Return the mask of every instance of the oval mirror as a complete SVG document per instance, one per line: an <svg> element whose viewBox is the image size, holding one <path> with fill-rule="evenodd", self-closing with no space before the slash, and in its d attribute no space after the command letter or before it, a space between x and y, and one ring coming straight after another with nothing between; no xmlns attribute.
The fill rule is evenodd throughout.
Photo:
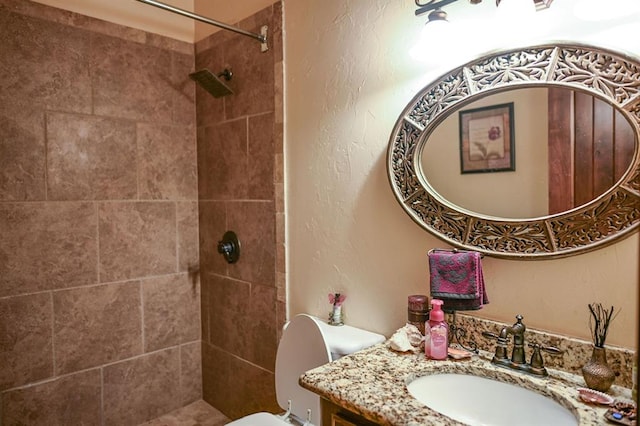
<svg viewBox="0 0 640 426"><path fill-rule="evenodd" d="M528 87L510 90L485 96L459 110L454 109L430 134L424 146L420 160L423 177L439 195L453 204L477 214L512 219L529 219L563 212L590 202L610 189L629 170L636 142L633 128L624 115L610 104L590 94L560 87ZM501 170L506 173L493 172L488 166L491 162L505 157L504 143L508 141L511 167ZM493 117L498 117L497 130L511 140L482 138L488 133L481 124L491 122ZM480 149L466 152L464 142L474 141ZM507 120L503 120L500 105L510 105ZM464 166L477 164L476 170L464 172ZM481 133L477 135L464 133L470 127ZM461 153L467 153L466 163L461 160ZM494 150L483 147L498 144Z"/></svg>
<svg viewBox="0 0 640 426"><path fill-rule="evenodd" d="M533 259L566 256L604 246L635 231L640 223L640 63L635 59L616 52L583 45L558 43L489 54L453 70L420 91L401 113L392 132L387 157L387 169L394 194L403 208L417 224L451 245L499 257ZM608 164L605 177L602 166L593 166L596 160ZM531 127L543 129L543 136L533 135ZM602 115L608 117L607 131L600 123ZM541 116L533 113L538 109L544 110Z"/></svg>

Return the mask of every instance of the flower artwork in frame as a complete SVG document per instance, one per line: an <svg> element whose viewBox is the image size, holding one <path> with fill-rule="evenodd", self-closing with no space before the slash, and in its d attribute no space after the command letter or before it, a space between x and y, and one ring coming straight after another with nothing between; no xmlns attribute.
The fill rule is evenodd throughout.
<svg viewBox="0 0 640 426"><path fill-rule="evenodd" d="M472 173L515 171L515 156L513 114L513 103L507 103L498 105L459 111L461 174Z"/></svg>

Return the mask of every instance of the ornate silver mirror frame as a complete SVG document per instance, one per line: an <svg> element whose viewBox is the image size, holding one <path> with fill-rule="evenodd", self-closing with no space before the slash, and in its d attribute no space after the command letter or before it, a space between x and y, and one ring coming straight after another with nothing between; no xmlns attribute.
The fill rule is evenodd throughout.
<svg viewBox="0 0 640 426"><path fill-rule="evenodd" d="M455 69L433 82L418 93L400 115L391 134L387 157L387 170L394 195L403 208L416 223L442 240L456 247L478 251L494 257L525 259L545 259L572 255L600 248L632 233L640 224L640 64L638 60L617 52L578 44L559 43L529 47L489 54ZM520 87L554 86L555 85L589 93L608 102L621 111L633 128L635 139L634 157L628 170L614 186L591 202L562 213L530 219L505 219L480 215L457 206L440 196L425 179L421 169L420 158L429 135L440 122L458 108L488 94Z"/></svg>

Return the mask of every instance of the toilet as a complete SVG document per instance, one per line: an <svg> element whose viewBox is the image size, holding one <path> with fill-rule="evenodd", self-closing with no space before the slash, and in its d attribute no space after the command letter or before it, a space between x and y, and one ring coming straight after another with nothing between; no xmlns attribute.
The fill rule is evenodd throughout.
<svg viewBox="0 0 640 426"><path fill-rule="evenodd" d="M296 424L308 426L321 426L319 396L299 386L298 379L305 372L349 354L384 341L385 336L346 325L340 326L331 326L318 318L305 314L298 314L285 327L277 350L275 372L277 404L286 412L280 415L264 412L249 415L227 424L234 426L278 426Z"/></svg>

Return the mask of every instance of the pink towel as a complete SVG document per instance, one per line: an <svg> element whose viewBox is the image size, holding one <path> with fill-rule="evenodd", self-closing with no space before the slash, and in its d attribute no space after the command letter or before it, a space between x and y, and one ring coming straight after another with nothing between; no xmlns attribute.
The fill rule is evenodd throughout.
<svg viewBox="0 0 640 426"><path fill-rule="evenodd" d="M433 298L444 300L443 309L448 311L459 310L478 310L485 304L489 303L486 293L482 270L480 253L476 252L440 250L431 250L428 255L429 259L431 294Z"/></svg>

